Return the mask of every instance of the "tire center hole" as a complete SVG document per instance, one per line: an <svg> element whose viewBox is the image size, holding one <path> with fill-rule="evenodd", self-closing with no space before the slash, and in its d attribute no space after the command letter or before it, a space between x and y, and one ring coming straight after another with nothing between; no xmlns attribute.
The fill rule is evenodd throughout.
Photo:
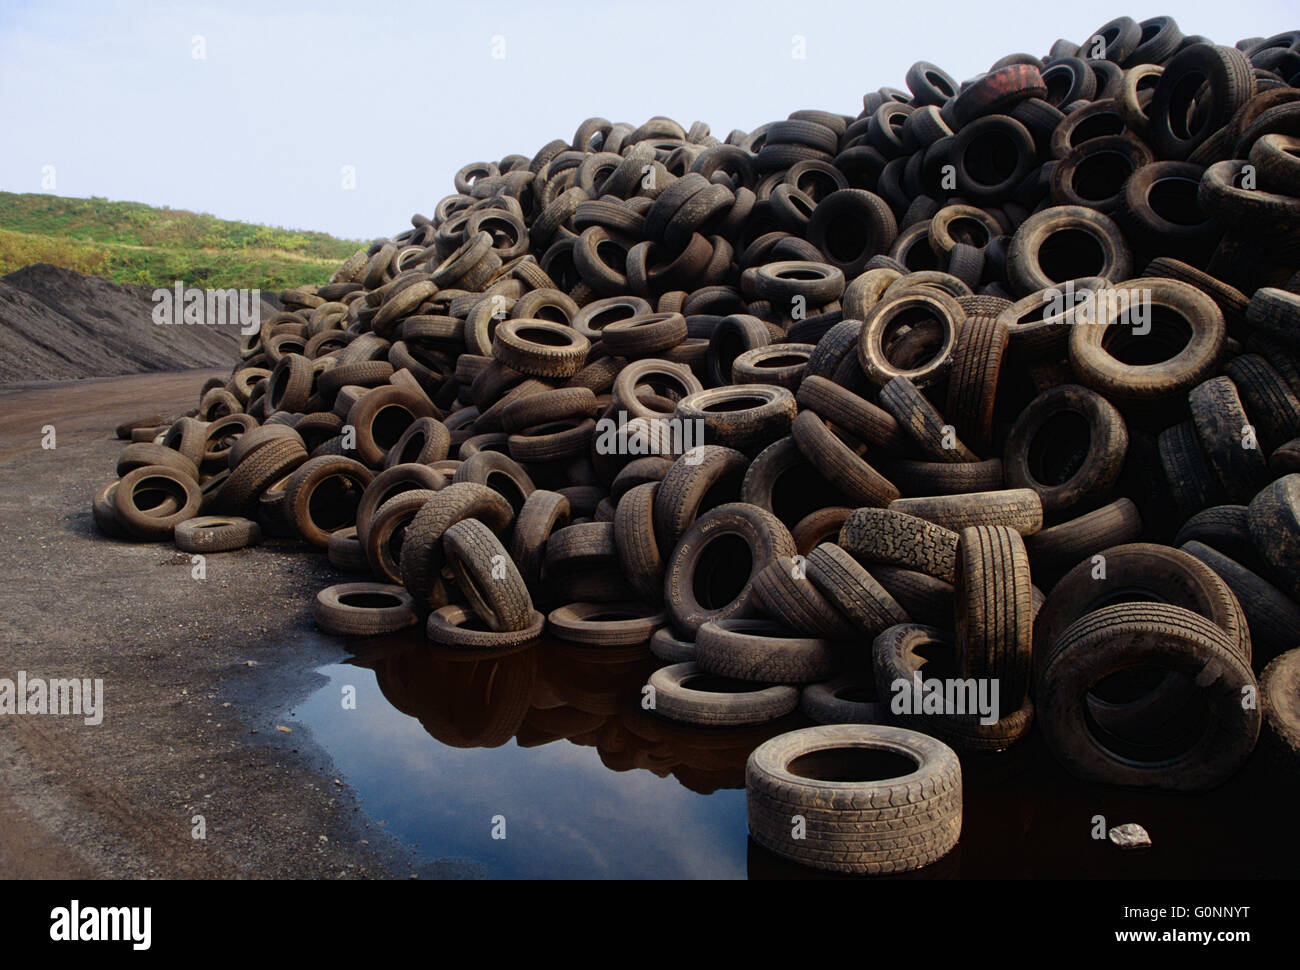
<svg viewBox="0 0 1300 970"><path fill-rule="evenodd" d="M788 772L800 777L823 781L844 783L885 781L913 774L920 765L917 761L900 753L873 749L844 747L811 752L794 759L785 766Z"/></svg>
<svg viewBox="0 0 1300 970"><path fill-rule="evenodd" d="M696 601L706 610L721 609L734 601L744 590L749 580L753 567L753 557L748 543L738 535L726 533L719 535L707 544L701 553L693 578L693 590Z"/></svg>

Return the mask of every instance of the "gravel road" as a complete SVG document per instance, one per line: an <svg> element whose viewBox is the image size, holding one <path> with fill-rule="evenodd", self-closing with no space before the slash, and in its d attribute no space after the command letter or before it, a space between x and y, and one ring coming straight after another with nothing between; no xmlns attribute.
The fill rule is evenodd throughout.
<svg viewBox="0 0 1300 970"><path fill-rule="evenodd" d="M104 539L94 531L89 504L95 487L111 479L119 443L111 430L121 419L141 412L175 413L191 406L209 370L9 387L0 394L0 678L102 678L104 717L96 726L77 716L0 715L0 872L8 877L313 878L407 875L403 851L370 826L348 789L333 782L327 760L300 725L285 733L286 711L325 681L313 668L345 656L342 644L316 634L309 615L310 594L333 580L326 558L289 545L208 556L206 580L192 579L189 558L168 544L135 544ZM42 449L42 427L55 426L55 449ZM206 837L193 837L201 814Z"/></svg>

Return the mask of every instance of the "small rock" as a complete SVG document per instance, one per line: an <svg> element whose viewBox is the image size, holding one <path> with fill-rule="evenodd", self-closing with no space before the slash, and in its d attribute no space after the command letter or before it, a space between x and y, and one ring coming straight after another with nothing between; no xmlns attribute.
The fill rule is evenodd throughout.
<svg viewBox="0 0 1300 970"><path fill-rule="evenodd" d="M277 725L276 727L277 731L284 733L292 733L292 729L286 726L282 725Z"/></svg>
<svg viewBox="0 0 1300 970"><path fill-rule="evenodd" d="M1142 826L1136 823L1127 823L1111 828L1108 833L1110 840L1122 849L1129 849L1149 847L1152 843L1148 833Z"/></svg>

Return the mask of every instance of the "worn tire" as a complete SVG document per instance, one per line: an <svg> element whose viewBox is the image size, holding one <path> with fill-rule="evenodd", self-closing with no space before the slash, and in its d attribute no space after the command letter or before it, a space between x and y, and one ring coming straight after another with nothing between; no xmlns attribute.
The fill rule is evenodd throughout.
<svg viewBox="0 0 1300 970"><path fill-rule="evenodd" d="M942 742L918 733L885 725L824 725L779 735L756 748L746 763L746 790L750 833L756 842L783 858L799 864L832 871L877 874L903 872L924 867L940 859L955 847L961 832L962 793L961 770L956 754ZM843 748L862 754L864 763L874 763L876 752L892 756L887 763L898 765L899 776L877 781L823 780L808 773L814 764L833 779L846 761L856 763L857 755L846 757ZM791 838L796 815L806 821L802 839ZM796 762L809 767L796 772L790 769Z"/></svg>

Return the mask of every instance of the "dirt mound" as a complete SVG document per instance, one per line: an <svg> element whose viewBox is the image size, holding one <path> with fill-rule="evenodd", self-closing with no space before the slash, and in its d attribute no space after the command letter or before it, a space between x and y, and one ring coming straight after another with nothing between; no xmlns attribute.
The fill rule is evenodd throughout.
<svg viewBox="0 0 1300 970"><path fill-rule="evenodd" d="M228 365L237 353L240 330L239 325L157 325L153 319L153 287L122 285L43 263L28 266L0 279L0 385L26 382L112 376L154 371L171 371ZM274 313L277 306L264 294L262 313Z"/></svg>

